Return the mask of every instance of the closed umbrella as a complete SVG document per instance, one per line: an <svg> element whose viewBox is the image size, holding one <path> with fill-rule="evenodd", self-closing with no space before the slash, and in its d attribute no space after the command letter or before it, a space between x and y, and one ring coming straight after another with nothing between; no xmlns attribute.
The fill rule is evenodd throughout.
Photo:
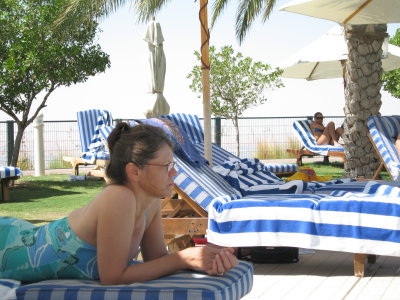
<svg viewBox="0 0 400 300"><path fill-rule="evenodd" d="M287 59L282 65L283 72L282 76L289 78L297 78L311 80L334 78L338 78L343 76L342 61L346 61L348 54L348 49L344 37L342 27L337 26L304 48ZM385 72L400 68L400 47L389 44L387 57L382 59L382 69Z"/></svg>
<svg viewBox="0 0 400 300"><path fill-rule="evenodd" d="M298 0L289 3L279 9L282 10L292 12L337 22L341 24L379 24L396 23L400 22L400 0Z"/></svg>
<svg viewBox="0 0 400 300"><path fill-rule="evenodd" d="M170 107L163 94L164 88L166 68L166 61L165 54L163 49L163 45L164 39L162 33L160 24L153 19L148 25L144 39L148 43L149 55L149 60L151 79L150 89L152 106L150 110L147 115L147 117L154 117L166 114L168 114L170 110Z"/></svg>

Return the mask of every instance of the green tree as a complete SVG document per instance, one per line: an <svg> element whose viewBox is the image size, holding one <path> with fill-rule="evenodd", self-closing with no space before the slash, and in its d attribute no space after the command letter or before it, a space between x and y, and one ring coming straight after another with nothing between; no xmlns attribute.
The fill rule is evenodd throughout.
<svg viewBox="0 0 400 300"><path fill-rule="evenodd" d="M278 88L283 86L280 77L282 71L278 69L272 71L270 66L261 62L255 62L249 57L244 57L241 52L235 53L231 45L222 47L218 52L215 47L211 45L210 50L210 63L211 67L210 74L210 87L211 109L214 116L231 119L236 131L237 152L240 156L239 144L240 146L240 140L238 118L243 115L244 111L250 108L266 102L265 90L269 89ZM199 93L199 98L202 91L202 79L201 66L196 64L188 76L192 81L190 88L195 92ZM195 55L200 62L200 53L195 50Z"/></svg>
<svg viewBox="0 0 400 300"><path fill-rule="evenodd" d="M33 121L41 110L45 107L52 92L58 87L86 81L88 77L104 71L110 65L109 56L101 50L100 46L93 42L97 32L97 22L93 20L74 26L70 24L62 27L61 35L53 32L53 24L64 9L67 0L1 0L0 5L0 62L1 66L0 75L0 109L12 118L17 124L17 132L11 164L17 166L19 152L24 131Z"/></svg>
<svg viewBox="0 0 400 300"><path fill-rule="evenodd" d="M397 98L400 98L400 69L397 69L383 74L382 79L384 86L384 90L388 92L393 96ZM395 35L390 39L390 43L396 45L396 46L400 46L400 27L398 30L397 28Z"/></svg>

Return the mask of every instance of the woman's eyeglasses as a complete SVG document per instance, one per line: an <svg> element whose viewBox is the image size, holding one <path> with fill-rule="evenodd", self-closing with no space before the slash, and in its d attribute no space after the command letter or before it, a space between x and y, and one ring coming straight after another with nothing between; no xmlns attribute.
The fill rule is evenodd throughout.
<svg viewBox="0 0 400 300"><path fill-rule="evenodd" d="M323 117L317 117L314 119L319 120L323 120L325 118Z"/></svg>
<svg viewBox="0 0 400 300"><path fill-rule="evenodd" d="M176 163L174 160L173 162L169 162L166 164L153 164L149 163L144 165L148 165L157 166L163 167L166 167L167 171L169 172L175 167Z"/></svg>

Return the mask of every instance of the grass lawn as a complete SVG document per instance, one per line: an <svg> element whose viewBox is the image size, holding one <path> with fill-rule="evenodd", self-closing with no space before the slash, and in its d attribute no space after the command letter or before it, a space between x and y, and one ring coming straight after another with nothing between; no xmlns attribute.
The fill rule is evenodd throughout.
<svg viewBox="0 0 400 300"><path fill-rule="evenodd" d="M104 186L104 181L100 180L72 181L68 181L68 175L48 175L39 177L29 176L24 176L15 182L15 186L11 188L10 196L11 200L8 202L0 202L0 216L9 216L24 219L36 224L41 224L67 216L72 211L87 204ZM335 162L329 164L323 163L315 162L313 163L305 163L304 165L314 169L319 176L332 175L334 179L341 178L344 174L343 163ZM390 180L387 173L383 173L382 179L386 180Z"/></svg>
<svg viewBox="0 0 400 300"><path fill-rule="evenodd" d="M70 212L77 208L84 206L87 203L100 191L104 184L104 181L100 180L74 181L68 181L68 175L47 175L38 177L30 176L24 176L15 182L15 186L10 188L10 196L11 200L8 202L0 202L0 216L10 216L24 219L36 224L44 223L64 217Z"/></svg>

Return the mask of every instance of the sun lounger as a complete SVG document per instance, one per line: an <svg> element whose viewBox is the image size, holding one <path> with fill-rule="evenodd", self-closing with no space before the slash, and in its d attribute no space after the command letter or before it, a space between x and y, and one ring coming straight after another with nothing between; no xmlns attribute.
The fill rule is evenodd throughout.
<svg viewBox="0 0 400 300"><path fill-rule="evenodd" d="M340 157L345 163L344 149L342 146L324 145L318 145L312 133L311 128L311 121L307 120L298 120L293 122L293 127L296 134L303 145L301 149L287 149L287 152L292 154L296 156L296 164L301 167L302 163L302 157L306 156L310 157L315 156L323 156L327 157L332 156Z"/></svg>
<svg viewBox="0 0 400 300"><path fill-rule="evenodd" d="M19 178L22 174L21 170L17 167L13 167L10 166L6 167L0 167L0 179L1 187L2 201L9 201L10 199L9 190L9 186L11 181L19 179Z"/></svg>
<svg viewBox="0 0 400 300"><path fill-rule="evenodd" d="M80 141L82 152L81 157L63 157L64 160L70 162L72 166L75 175L79 175L79 166L95 165L95 167L90 171L90 175L100 177L104 177L104 168L109 158L109 153L100 138L100 129L106 126L112 125L112 118L110 113L106 110L93 109L91 110L81 111L77 113L77 117Z"/></svg>
<svg viewBox="0 0 400 300"><path fill-rule="evenodd" d="M320 250L329 250L356 253L354 266L355 275L363 276L365 260L369 255L379 255L400 256L400 233L397 228L400 221L400 208L397 200L400 195L400 189L396 187L383 186L375 182L367 182L364 189L365 193L338 192L337 196L318 194L253 195L242 197L226 186L222 187L214 183L218 179L210 170L206 170L206 166L199 168L194 168L178 159L179 173L175 180L176 185L195 202L208 212L208 223L207 238L209 242L225 246L240 247L268 246L275 247L297 247ZM376 184L386 189L391 188L392 192L376 194L377 188Z"/></svg>
<svg viewBox="0 0 400 300"><path fill-rule="evenodd" d="M161 118L165 118L170 120L179 127L180 130L186 133L186 134L192 142L195 148L204 156L204 132L199 119L197 115L188 114L180 113L175 113L177 114L172 114L161 116ZM226 150L215 143L212 143L212 162L213 166L218 166L231 159L240 159L239 157ZM293 174L297 171L297 167L293 164L270 163L265 165L267 171L274 173L280 177L285 176L289 176Z"/></svg>
<svg viewBox="0 0 400 300"><path fill-rule="evenodd" d="M253 269L251 264L241 261L239 265L228 272L223 276L209 276L203 273L194 271L185 271L143 283L113 286L103 286L98 281L84 280L51 280L30 284L22 285L18 282L11 280L0 280L0 292L17 294L15 298L8 299L29 300L56 299L67 300L74 299L108 299L112 300L127 299L189 299L227 299L239 299L248 293L252 289L253 275ZM197 204L187 198L185 199L163 199L164 232L168 235L177 235L194 237L199 235L203 236L207 227L207 213ZM99 137L102 143L107 143L107 138L113 126L102 126L99 130ZM185 243L185 239L176 238L176 247L171 250L173 251L183 248L188 244L179 244L179 240ZM177 216L184 219L186 223L180 222L179 227L173 218ZM223 179L218 178L222 185L229 186ZM193 217L197 209L200 217ZM182 195L181 191L177 186L177 192ZM185 211L191 211L186 216Z"/></svg>
<svg viewBox="0 0 400 300"><path fill-rule="evenodd" d="M373 178L376 179L383 167L384 166L388 172L392 180L400 181L400 157L395 147L394 142L400 132L400 116L372 116L368 119L367 123L369 131L369 137L381 161L379 168L376 171Z"/></svg>
<svg viewBox="0 0 400 300"><path fill-rule="evenodd" d="M251 291L253 280L253 269L251 264L241 261L239 265L228 272L223 276L209 276L203 273L192 271L185 271L147 282L124 285L104 286L97 281L68 279L60 280L48 280L30 284L22 285L17 281L0 279L0 292L4 292L1 296L8 296L7 300L36 300L51 299L64 300L97 299L117 300L124 299L150 299L154 300L173 299L189 300L194 299L204 300L215 299L228 300L241 298Z"/></svg>

